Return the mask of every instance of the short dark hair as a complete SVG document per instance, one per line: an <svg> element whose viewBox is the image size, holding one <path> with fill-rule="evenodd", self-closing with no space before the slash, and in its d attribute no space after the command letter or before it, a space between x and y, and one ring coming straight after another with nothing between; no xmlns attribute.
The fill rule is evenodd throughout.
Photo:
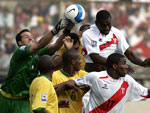
<svg viewBox="0 0 150 113"><path fill-rule="evenodd" d="M109 55L106 61L106 64L107 68L112 68L113 66L113 64L118 64L120 61L120 59L126 57L123 55L118 53L114 53L110 55Z"/></svg>
<svg viewBox="0 0 150 113"><path fill-rule="evenodd" d="M111 17L110 13L106 10L101 10L97 13L96 17L96 21L103 20L107 20L105 19L111 18Z"/></svg>
<svg viewBox="0 0 150 113"><path fill-rule="evenodd" d="M40 72L41 73L45 74L49 72L54 70L55 69L55 65L53 59L52 60L51 56L47 55L42 55L44 56L39 57L37 61L37 67Z"/></svg>
<svg viewBox="0 0 150 113"><path fill-rule="evenodd" d="M18 42L21 41L22 36L20 35L25 32L31 32L27 29L24 29L20 31L16 36L16 42L18 46L19 46Z"/></svg>
<svg viewBox="0 0 150 113"><path fill-rule="evenodd" d="M63 66L66 65L70 64L72 60L76 59L78 54L80 53L74 49L68 49L64 51L62 55L62 60Z"/></svg>
<svg viewBox="0 0 150 113"><path fill-rule="evenodd" d="M80 40L78 34L72 32L71 34L70 32L68 36L70 36L72 40L73 38L74 41L73 45L75 45L77 43L81 44L80 43Z"/></svg>
<svg viewBox="0 0 150 113"><path fill-rule="evenodd" d="M90 24L85 24L83 25L79 28L79 31L83 32L88 26L90 29Z"/></svg>

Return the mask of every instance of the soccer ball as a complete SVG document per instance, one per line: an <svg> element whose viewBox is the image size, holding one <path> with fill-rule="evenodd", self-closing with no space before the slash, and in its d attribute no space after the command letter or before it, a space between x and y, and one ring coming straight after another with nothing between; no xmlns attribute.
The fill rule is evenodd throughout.
<svg viewBox="0 0 150 113"><path fill-rule="evenodd" d="M83 7L79 4L73 4L71 5L70 5L66 8L65 13L65 17L75 24L82 22L85 17L85 11Z"/></svg>

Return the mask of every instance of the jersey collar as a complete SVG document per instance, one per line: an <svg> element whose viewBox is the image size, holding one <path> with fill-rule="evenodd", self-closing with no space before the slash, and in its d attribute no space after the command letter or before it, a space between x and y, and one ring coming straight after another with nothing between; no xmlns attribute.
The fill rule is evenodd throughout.
<svg viewBox="0 0 150 113"><path fill-rule="evenodd" d="M48 77L45 75L40 75L38 76L42 76L46 78L50 81L52 82L52 80Z"/></svg>
<svg viewBox="0 0 150 113"><path fill-rule="evenodd" d="M63 71L63 69L60 69L60 72L67 77L72 77L76 75L74 74L71 76Z"/></svg>

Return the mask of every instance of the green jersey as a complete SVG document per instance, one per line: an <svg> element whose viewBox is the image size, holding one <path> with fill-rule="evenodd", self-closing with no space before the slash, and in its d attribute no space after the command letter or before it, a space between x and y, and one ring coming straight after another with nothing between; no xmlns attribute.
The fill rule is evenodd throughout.
<svg viewBox="0 0 150 113"><path fill-rule="evenodd" d="M44 54L48 54L48 46L45 46L47 47L41 49L34 53L30 53L29 50L31 46L27 45L29 46L22 46L17 48L14 53L11 59L10 63L10 67L8 72L8 76L4 81L1 88L6 94L10 94L12 96L23 96L28 97L29 95L29 88L32 81L38 74L37 65L37 58Z"/></svg>

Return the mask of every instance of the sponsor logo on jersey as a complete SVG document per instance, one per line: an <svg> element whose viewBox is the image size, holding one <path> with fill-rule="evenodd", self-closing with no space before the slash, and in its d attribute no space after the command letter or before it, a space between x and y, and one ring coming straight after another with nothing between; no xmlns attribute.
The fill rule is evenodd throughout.
<svg viewBox="0 0 150 113"><path fill-rule="evenodd" d="M26 46L21 46L19 49L23 51L25 50Z"/></svg>
<svg viewBox="0 0 150 113"><path fill-rule="evenodd" d="M47 102L47 93L42 93L41 96L41 102Z"/></svg>
<svg viewBox="0 0 150 113"><path fill-rule="evenodd" d="M96 47L97 46L97 42L92 40L91 43L92 47Z"/></svg>

